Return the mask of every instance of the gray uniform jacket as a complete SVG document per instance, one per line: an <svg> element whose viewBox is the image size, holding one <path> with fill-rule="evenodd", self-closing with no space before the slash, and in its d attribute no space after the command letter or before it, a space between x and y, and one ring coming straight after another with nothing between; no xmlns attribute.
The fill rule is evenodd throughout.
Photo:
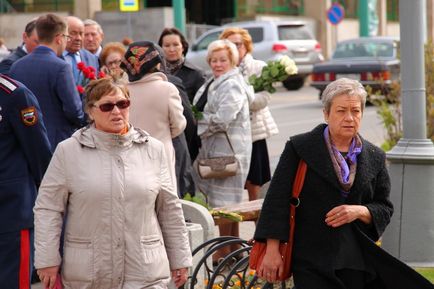
<svg viewBox="0 0 434 289"><path fill-rule="evenodd" d="M180 202L171 181L163 144L140 129L130 128L128 133L124 135L109 134L92 128L81 128L70 138L59 144L42 182L34 209L35 217L35 266L39 268L61 265L62 277L65 289L116 288L165 288L170 279L170 270L192 266L192 261L187 232ZM67 209L67 217L63 259L59 254L59 242L63 219Z"/></svg>

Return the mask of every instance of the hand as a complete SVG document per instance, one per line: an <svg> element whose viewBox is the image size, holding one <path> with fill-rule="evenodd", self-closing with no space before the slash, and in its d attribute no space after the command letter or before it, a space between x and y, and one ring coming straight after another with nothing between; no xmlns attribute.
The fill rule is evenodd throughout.
<svg viewBox="0 0 434 289"><path fill-rule="evenodd" d="M366 224L370 224L372 220L372 217L367 207L359 205L341 205L334 208L327 213L325 221L328 226L334 227L338 227L348 223L350 223L357 219L359 219Z"/></svg>
<svg viewBox="0 0 434 289"><path fill-rule="evenodd" d="M59 266L52 266L54 267L50 267L42 268L37 270L37 275L38 273L39 278L43 284L43 286L44 288L53 289L56 281L58 270L59 272Z"/></svg>
<svg viewBox="0 0 434 289"><path fill-rule="evenodd" d="M175 285L177 288L183 285L187 281L188 275L188 269L186 268L179 268L181 269L172 270L171 273L172 275L172 279L175 284Z"/></svg>
<svg viewBox="0 0 434 289"><path fill-rule="evenodd" d="M262 278L266 280L271 283L278 281L278 276L282 277L284 269L283 266L284 266L281 254L280 254L279 250L280 240L268 239L267 242L267 250L264 256L262 263L260 267L257 271L258 277Z"/></svg>

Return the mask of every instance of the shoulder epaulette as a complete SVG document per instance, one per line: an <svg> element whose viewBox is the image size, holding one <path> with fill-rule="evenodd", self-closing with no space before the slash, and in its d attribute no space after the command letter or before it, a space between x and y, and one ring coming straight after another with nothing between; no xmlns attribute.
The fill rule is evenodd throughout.
<svg viewBox="0 0 434 289"><path fill-rule="evenodd" d="M10 78L4 75L0 75L0 89L2 89L5 91L9 94L11 94L14 90L18 88L18 85Z"/></svg>

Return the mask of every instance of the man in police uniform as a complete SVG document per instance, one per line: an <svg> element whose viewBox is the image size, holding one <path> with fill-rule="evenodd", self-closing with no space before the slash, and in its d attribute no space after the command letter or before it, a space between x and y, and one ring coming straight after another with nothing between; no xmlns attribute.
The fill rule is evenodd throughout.
<svg viewBox="0 0 434 289"><path fill-rule="evenodd" d="M33 245L33 208L38 188L50 160L52 152L37 99L24 85L0 73L0 284L0 288L17 289L30 289L30 277L32 265Z"/></svg>

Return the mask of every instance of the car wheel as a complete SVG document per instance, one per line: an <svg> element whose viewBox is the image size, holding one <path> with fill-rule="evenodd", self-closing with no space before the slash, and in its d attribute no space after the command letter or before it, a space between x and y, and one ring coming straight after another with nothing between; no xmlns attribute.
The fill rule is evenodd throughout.
<svg viewBox="0 0 434 289"><path fill-rule="evenodd" d="M295 77L293 78L289 77L288 79L282 82L284 87L288 90L297 90L303 87L305 81L303 77Z"/></svg>

